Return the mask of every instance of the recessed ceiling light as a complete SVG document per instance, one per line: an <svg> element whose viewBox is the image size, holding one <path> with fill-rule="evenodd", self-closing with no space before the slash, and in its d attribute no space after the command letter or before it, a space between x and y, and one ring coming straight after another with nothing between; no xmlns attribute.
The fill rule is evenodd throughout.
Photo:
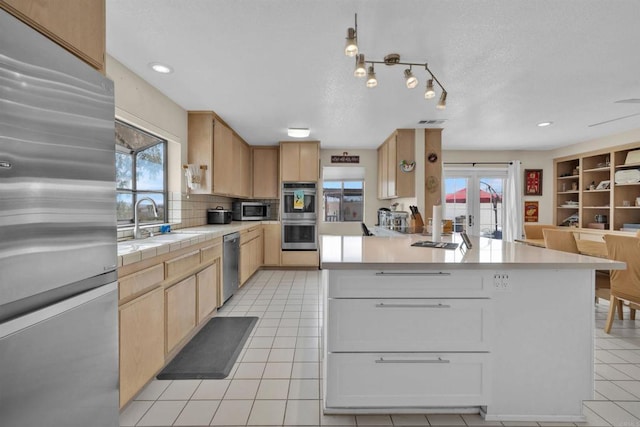
<svg viewBox="0 0 640 427"><path fill-rule="evenodd" d="M549 126L554 122L541 122L536 125L539 127L545 127Z"/></svg>
<svg viewBox="0 0 640 427"><path fill-rule="evenodd" d="M307 128L288 128L288 136L290 137L301 138L308 137L310 134L310 130Z"/></svg>
<svg viewBox="0 0 640 427"><path fill-rule="evenodd" d="M149 66L155 71L162 74L168 74L173 72L173 70L170 66L163 64L155 62L151 63L149 63Z"/></svg>

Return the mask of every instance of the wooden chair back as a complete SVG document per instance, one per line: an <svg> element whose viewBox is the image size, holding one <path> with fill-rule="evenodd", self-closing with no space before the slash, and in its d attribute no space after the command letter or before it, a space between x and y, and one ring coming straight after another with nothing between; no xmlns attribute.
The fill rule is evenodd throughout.
<svg viewBox="0 0 640 427"><path fill-rule="evenodd" d="M524 231L526 239L537 239L541 240L544 238L542 230L545 229L553 229L559 227L551 224L524 224Z"/></svg>
<svg viewBox="0 0 640 427"><path fill-rule="evenodd" d="M611 270L610 274L611 290L611 295L630 302L640 304L640 238L630 236L610 235L608 234L603 237L606 243L609 259L626 262L627 266L626 270Z"/></svg>
<svg viewBox="0 0 640 427"><path fill-rule="evenodd" d="M575 253L579 253L578 247L573 233L574 232L555 228L551 229L547 228L542 230L546 248L566 252Z"/></svg>

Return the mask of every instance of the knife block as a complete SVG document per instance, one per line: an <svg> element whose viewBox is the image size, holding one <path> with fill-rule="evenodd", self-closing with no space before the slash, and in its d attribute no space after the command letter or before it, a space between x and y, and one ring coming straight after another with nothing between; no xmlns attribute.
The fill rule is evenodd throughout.
<svg viewBox="0 0 640 427"><path fill-rule="evenodd" d="M410 227L415 230L419 230L421 231L424 226L424 223L420 213L418 213L413 215L413 218L410 219Z"/></svg>

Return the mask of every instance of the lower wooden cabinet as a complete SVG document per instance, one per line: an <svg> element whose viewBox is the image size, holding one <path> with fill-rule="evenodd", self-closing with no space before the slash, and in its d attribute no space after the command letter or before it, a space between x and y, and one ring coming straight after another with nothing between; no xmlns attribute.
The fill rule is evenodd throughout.
<svg viewBox="0 0 640 427"><path fill-rule="evenodd" d="M250 229L246 232L241 232L240 263L239 261L240 277L240 287L260 268L263 263L263 256L264 252L263 245L262 226Z"/></svg>
<svg viewBox="0 0 640 427"><path fill-rule="evenodd" d="M263 246L263 264L267 266L280 266L281 262L280 260L281 246L281 224L266 224L262 226L264 231Z"/></svg>
<svg viewBox="0 0 640 427"><path fill-rule="evenodd" d="M165 360L164 305L164 289L159 287L119 307L120 385L120 403L121 407L131 399L163 365Z"/></svg>
<svg viewBox="0 0 640 427"><path fill-rule="evenodd" d="M215 263L196 274L197 288L197 311L198 315L197 322L200 323L207 318L210 313L218 306L218 300L217 291L218 287L219 263L215 261Z"/></svg>
<svg viewBox="0 0 640 427"><path fill-rule="evenodd" d="M282 251L281 256L281 264L284 266L318 267L319 265L319 255L318 251Z"/></svg>
<svg viewBox="0 0 640 427"><path fill-rule="evenodd" d="M166 352L169 353L182 339L186 337L196 324L196 276L194 275L176 284L165 290L166 316Z"/></svg>

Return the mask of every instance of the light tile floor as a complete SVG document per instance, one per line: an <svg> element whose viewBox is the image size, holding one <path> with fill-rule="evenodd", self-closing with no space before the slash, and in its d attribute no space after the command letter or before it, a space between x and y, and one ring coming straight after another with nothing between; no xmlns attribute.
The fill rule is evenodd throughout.
<svg viewBox="0 0 640 427"><path fill-rule="evenodd" d="M630 320L615 321L610 335L602 331L609 304L602 302L595 306L596 323L595 400L583 402L588 422L575 424L486 422L478 415L426 415L326 416L321 413L320 350L322 311L320 271L292 271L268 270L257 272L216 315L223 316L256 316L260 318L228 378L219 380L183 380L167 381L153 380L120 415L120 426L252 426L348 425L485 426L545 426L566 425L589 426L640 426L640 324Z"/></svg>

